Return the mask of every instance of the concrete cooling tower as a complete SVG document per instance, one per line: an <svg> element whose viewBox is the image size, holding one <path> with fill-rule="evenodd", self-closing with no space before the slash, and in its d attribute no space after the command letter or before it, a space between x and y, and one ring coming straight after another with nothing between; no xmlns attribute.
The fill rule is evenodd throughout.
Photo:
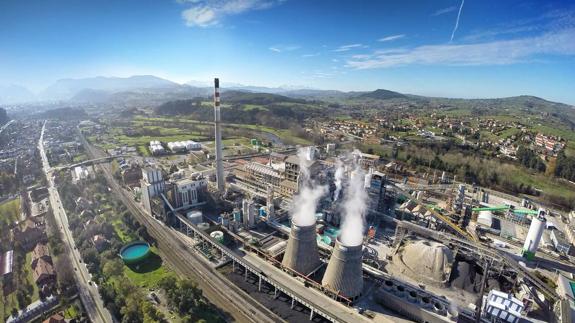
<svg viewBox="0 0 575 323"><path fill-rule="evenodd" d="M339 294L349 299L353 300L360 295L363 289L362 262L362 245L352 246L344 246L338 238L331 256L324 276L322 281L322 285Z"/></svg>
<svg viewBox="0 0 575 323"><path fill-rule="evenodd" d="M289 237L288 242L282 263L285 266L301 274L307 275L317 268L321 263L319 256L316 237L316 225L299 226L293 220Z"/></svg>

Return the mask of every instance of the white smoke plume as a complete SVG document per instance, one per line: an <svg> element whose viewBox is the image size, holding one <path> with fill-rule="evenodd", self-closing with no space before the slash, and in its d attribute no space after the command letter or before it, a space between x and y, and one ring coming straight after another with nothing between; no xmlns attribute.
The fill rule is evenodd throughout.
<svg viewBox="0 0 575 323"><path fill-rule="evenodd" d="M307 226L314 225L316 220L315 217L317 205L320 199L327 191L327 186L316 186L314 187L306 185L301 187L299 193L295 197L292 212L292 221L299 226Z"/></svg>
<svg viewBox="0 0 575 323"><path fill-rule="evenodd" d="M459 22L463 7L465 0L462 0L458 13L456 20L456 22L453 30L452 33L450 41L452 42L455 34L458 28L459 24Z"/></svg>
<svg viewBox="0 0 575 323"><path fill-rule="evenodd" d="M300 183L305 184L309 181L310 177L309 168L311 162L308 157L309 157L309 150L313 148L311 147L306 147L302 148L298 148L297 155L299 163L299 167L300 173L298 180Z"/></svg>
<svg viewBox="0 0 575 323"><path fill-rule="evenodd" d="M334 177L335 177L334 180L336 187L334 194L333 200L334 202L338 200L342 187L345 169L342 161L338 159L336 163L336 169Z"/></svg>
<svg viewBox="0 0 575 323"><path fill-rule="evenodd" d="M309 156L311 147L299 148L297 154L299 161L299 165L300 173L298 178L299 186L299 192L295 197L291 216L293 221L300 226L307 226L315 224L315 216L317 205L321 197L327 193L327 186L317 186L312 183L310 179L309 167L311 163Z"/></svg>
<svg viewBox="0 0 575 323"><path fill-rule="evenodd" d="M363 243L363 235L365 224L364 218L367 207L367 194L364 188L364 184L365 172L357 165L353 165L355 166L350 179L343 202L343 219L341 227L340 241L343 245L350 246L357 246Z"/></svg>

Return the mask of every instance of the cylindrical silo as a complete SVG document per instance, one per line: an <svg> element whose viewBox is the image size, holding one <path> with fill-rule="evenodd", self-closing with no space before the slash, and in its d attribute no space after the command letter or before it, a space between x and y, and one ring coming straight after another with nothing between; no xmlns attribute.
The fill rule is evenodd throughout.
<svg viewBox="0 0 575 323"><path fill-rule="evenodd" d="M319 256L316 237L316 225L301 226L297 225L292 219L292 224L287 246L282 262L283 265L299 273L306 275L310 273L320 265L321 263Z"/></svg>
<svg viewBox="0 0 575 323"><path fill-rule="evenodd" d="M329 261L325 274L322 281L323 286L345 297L353 300L360 296L363 289L362 256L362 244L355 246L344 246L338 238Z"/></svg>
<svg viewBox="0 0 575 323"><path fill-rule="evenodd" d="M522 251L522 256L528 260L532 260L535 255L545 228L546 224L546 220L544 216L545 212L543 210L539 210L539 214L533 217Z"/></svg>

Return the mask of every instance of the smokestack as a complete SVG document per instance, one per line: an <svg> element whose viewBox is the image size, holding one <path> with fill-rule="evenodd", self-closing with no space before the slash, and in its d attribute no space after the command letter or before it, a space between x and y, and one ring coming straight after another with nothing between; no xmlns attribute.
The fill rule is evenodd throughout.
<svg viewBox="0 0 575 323"><path fill-rule="evenodd" d="M285 253L283 258L282 265L302 274L307 275L317 268L321 263L319 256L316 237L316 227L315 222L310 225L301 226L295 223L294 219L292 219L291 231Z"/></svg>
<svg viewBox="0 0 575 323"><path fill-rule="evenodd" d="M220 193L224 193L225 187L225 180L224 176L223 161L222 159L223 155L222 150L221 127L220 104L219 79L215 77L214 82L214 105L215 127L215 138L216 172L217 188Z"/></svg>
<svg viewBox="0 0 575 323"><path fill-rule="evenodd" d="M360 296L363 289L362 262L362 244L354 246L346 246L338 238L329 261L325 274L322 281L323 286L345 297L353 300Z"/></svg>

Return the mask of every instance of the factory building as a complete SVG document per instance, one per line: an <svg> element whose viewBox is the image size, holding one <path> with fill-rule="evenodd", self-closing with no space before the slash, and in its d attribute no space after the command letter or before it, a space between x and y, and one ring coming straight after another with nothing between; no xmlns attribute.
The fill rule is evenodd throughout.
<svg viewBox="0 0 575 323"><path fill-rule="evenodd" d="M551 229L550 238L557 252L567 255L570 253L571 245L571 243L566 239L565 234L564 234L556 229L552 230Z"/></svg>
<svg viewBox="0 0 575 323"><path fill-rule="evenodd" d="M142 178L140 182L141 187L141 191L142 203L144 207L148 214L152 215L152 204L151 202L153 198L159 196L160 194L165 192L165 182L164 182L161 170L159 168L151 167L146 167L142 169Z"/></svg>
<svg viewBox="0 0 575 323"><path fill-rule="evenodd" d="M520 321L522 316L521 313L523 310L524 306L522 302L511 294L504 293L496 290L491 290L486 298L484 302L483 317L493 322L501 322L516 323Z"/></svg>
<svg viewBox="0 0 575 323"><path fill-rule="evenodd" d="M207 188L207 181L202 178L198 179L183 179L175 181L169 183L167 191L171 205L175 209L187 209L205 204L205 192Z"/></svg>
<svg viewBox="0 0 575 323"><path fill-rule="evenodd" d="M353 153L353 157L354 159L363 169L368 170L371 168L377 168L378 164L379 164L380 156L371 154L363 153L357 151Z"/></svg>
<svg viewBox="0 0 575 323"><path fill-rule="evenodd" d="M201 144L197 142L190 140L186 140L188 141L184 141L170 142L167 144L168 148L173 152L182 152L201 149Z"/></svg>
<svg viewBox="0 0 575 323"><path fill-rule="evenodd" d="M165 153L165 150L160 141L150 141L149 145L149 149L152 155L160 155Z"/></svg>
<svg viewBox="0 0 575 323"><path fill-rule="evenodd" d="M272 167L254 162L249 162L235 172L237 181L239 185L261 196L267 196L268 186L272 186L276 190L280 191L280 184L282 180L282 176L280 172Z"/></svg>
<svg viewBox="0 0 575 323"><path fill-rule="evenodd" d="M365 177L365 188L368 194L368 209L374 211L383 212L385 208L385 197L386 191L385 184L386 178L385 174L370 169L370 171Z"/></svg>

